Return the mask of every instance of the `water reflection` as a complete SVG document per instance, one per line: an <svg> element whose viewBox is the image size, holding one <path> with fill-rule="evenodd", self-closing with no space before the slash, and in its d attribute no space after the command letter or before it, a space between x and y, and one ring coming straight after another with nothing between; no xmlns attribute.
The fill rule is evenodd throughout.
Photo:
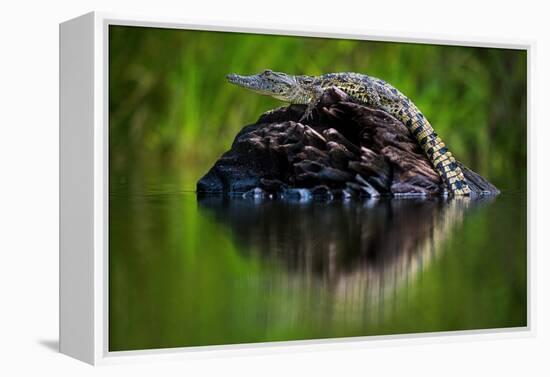
<svg viewBox="0 0 550 377"><path fill-rule="evenodd" d="M323 288L341 299L358 302L367 299L371 301L396 292L399 287L414 281L416 275L430 265L444 249L442 245L460 226L467 211L481 203L465 198L451 200L445 199L393 199L362 202L314 202L306 203L275 201L259 202L252 200L211 196L199 198L199 208L218 222L228 228L242 253L249 255L257 254L264 260L284 266L290 275L300 280L321 284Z"/></svg>
<svg viewBox="0 0 550 377"><path fill-rule="evenodd" d="M195 193L111 191L109 218L109 348L119 350L242 343L521 326L526 324L526 196L502 195L489 205L480 206L478 201L412 200L384 200L372 202L294 202L260 201L215 197L196 198Z"/></svg>

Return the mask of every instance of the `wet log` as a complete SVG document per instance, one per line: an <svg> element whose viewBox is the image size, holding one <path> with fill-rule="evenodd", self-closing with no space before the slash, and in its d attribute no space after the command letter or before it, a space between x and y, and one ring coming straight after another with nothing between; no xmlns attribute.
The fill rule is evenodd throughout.
<svg viewBox="0 0 550 377"><path fill-rule="evenodd" d="M294 105L273 110L262 115L256 123L245 127L238 133L231 147L197 183L197 193L242 193L255 196L291 196L296 193L300 195L323 195L333 197L375 197L383 195L394 196L434 196L447 194L447 189L427 158L404 124L386 112L355 103L344 93L337 89L330 89L324 94L310 119L300 122L306 106ZM460 164L474 195L478 196L498 194L498 189L478 174Z"/></svg>

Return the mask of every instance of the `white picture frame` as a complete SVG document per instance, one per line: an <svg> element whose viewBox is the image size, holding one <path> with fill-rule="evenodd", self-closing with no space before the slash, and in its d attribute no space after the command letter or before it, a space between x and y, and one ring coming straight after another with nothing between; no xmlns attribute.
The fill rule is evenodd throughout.
<svg viewBox="0 0 550 377"><path fill-rule="evenodd" d="M60 290L60 352L94 365L152 359L175 359L259 353L292 352L298 347L311 350L377 346L380 342L396 344L431 342L466 341L490 338L534 336L532 257L528 246L527 253L528 278L527 327L486 330L477 330L383 336L378 336L217 346L188 347L150 350L109 352L108 341L108 104L108 32L110 25L121 25L181 29L307 36L399 42L428 43L467 46L509 48L526 50L528 62L528 145L531 138L531 86L532 55L535 44L531 41L497 41L479 38L464 40L458 36L441 38L421 34L377 33L368 34L360 30L306 28L270 25L223 23L191 23L184 20L154 17L144 17L92 12L60 24ZM528 195L528 213L531 207L530 195Z"/></svg>

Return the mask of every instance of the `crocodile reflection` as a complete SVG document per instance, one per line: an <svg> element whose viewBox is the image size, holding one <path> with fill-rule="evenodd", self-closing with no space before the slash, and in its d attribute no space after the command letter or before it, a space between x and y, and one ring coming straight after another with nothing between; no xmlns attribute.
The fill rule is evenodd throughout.
<svg viewBox="0 0 550 377"><path fill-rule="evenodd" d="M249 255L258 253L262 259L285 266L290 271L319 280L336 289L340 288L347 291L352 287L367 287L371 295L393 290L403 281L409 281L420 271L426 268L443 250L442 244L458 230L466 212L478 203L465 198L451 200L441 199L401 199L370 201L362 203L352 202L315 202L306 203L275 201L256 202L252 200L208 196L199 198L199 208L228 228L243 252Z"/></svg>

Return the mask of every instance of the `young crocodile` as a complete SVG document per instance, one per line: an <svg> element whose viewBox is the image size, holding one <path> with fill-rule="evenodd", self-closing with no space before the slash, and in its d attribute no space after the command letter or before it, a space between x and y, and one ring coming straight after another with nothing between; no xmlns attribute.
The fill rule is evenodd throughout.
<svg viewBox="0 0 550 377"><path fill-rule="evenodd" d="M469 195L471 191L466 182L462 171L455 159L424 116L416 106L404 95L391 85L380 79L357 73L332 73L319 76L298 76L267 70L256 75L244 76L233 74L227 75L228 81L263 95L268 95L286 102L294 104L304 104L308 105L303 119L310 116L322 94L327 88L335 87L343 91L355 100L371 107L381 109L389 113L404 123L416 139L442 179L454 195Z"/></svg>

